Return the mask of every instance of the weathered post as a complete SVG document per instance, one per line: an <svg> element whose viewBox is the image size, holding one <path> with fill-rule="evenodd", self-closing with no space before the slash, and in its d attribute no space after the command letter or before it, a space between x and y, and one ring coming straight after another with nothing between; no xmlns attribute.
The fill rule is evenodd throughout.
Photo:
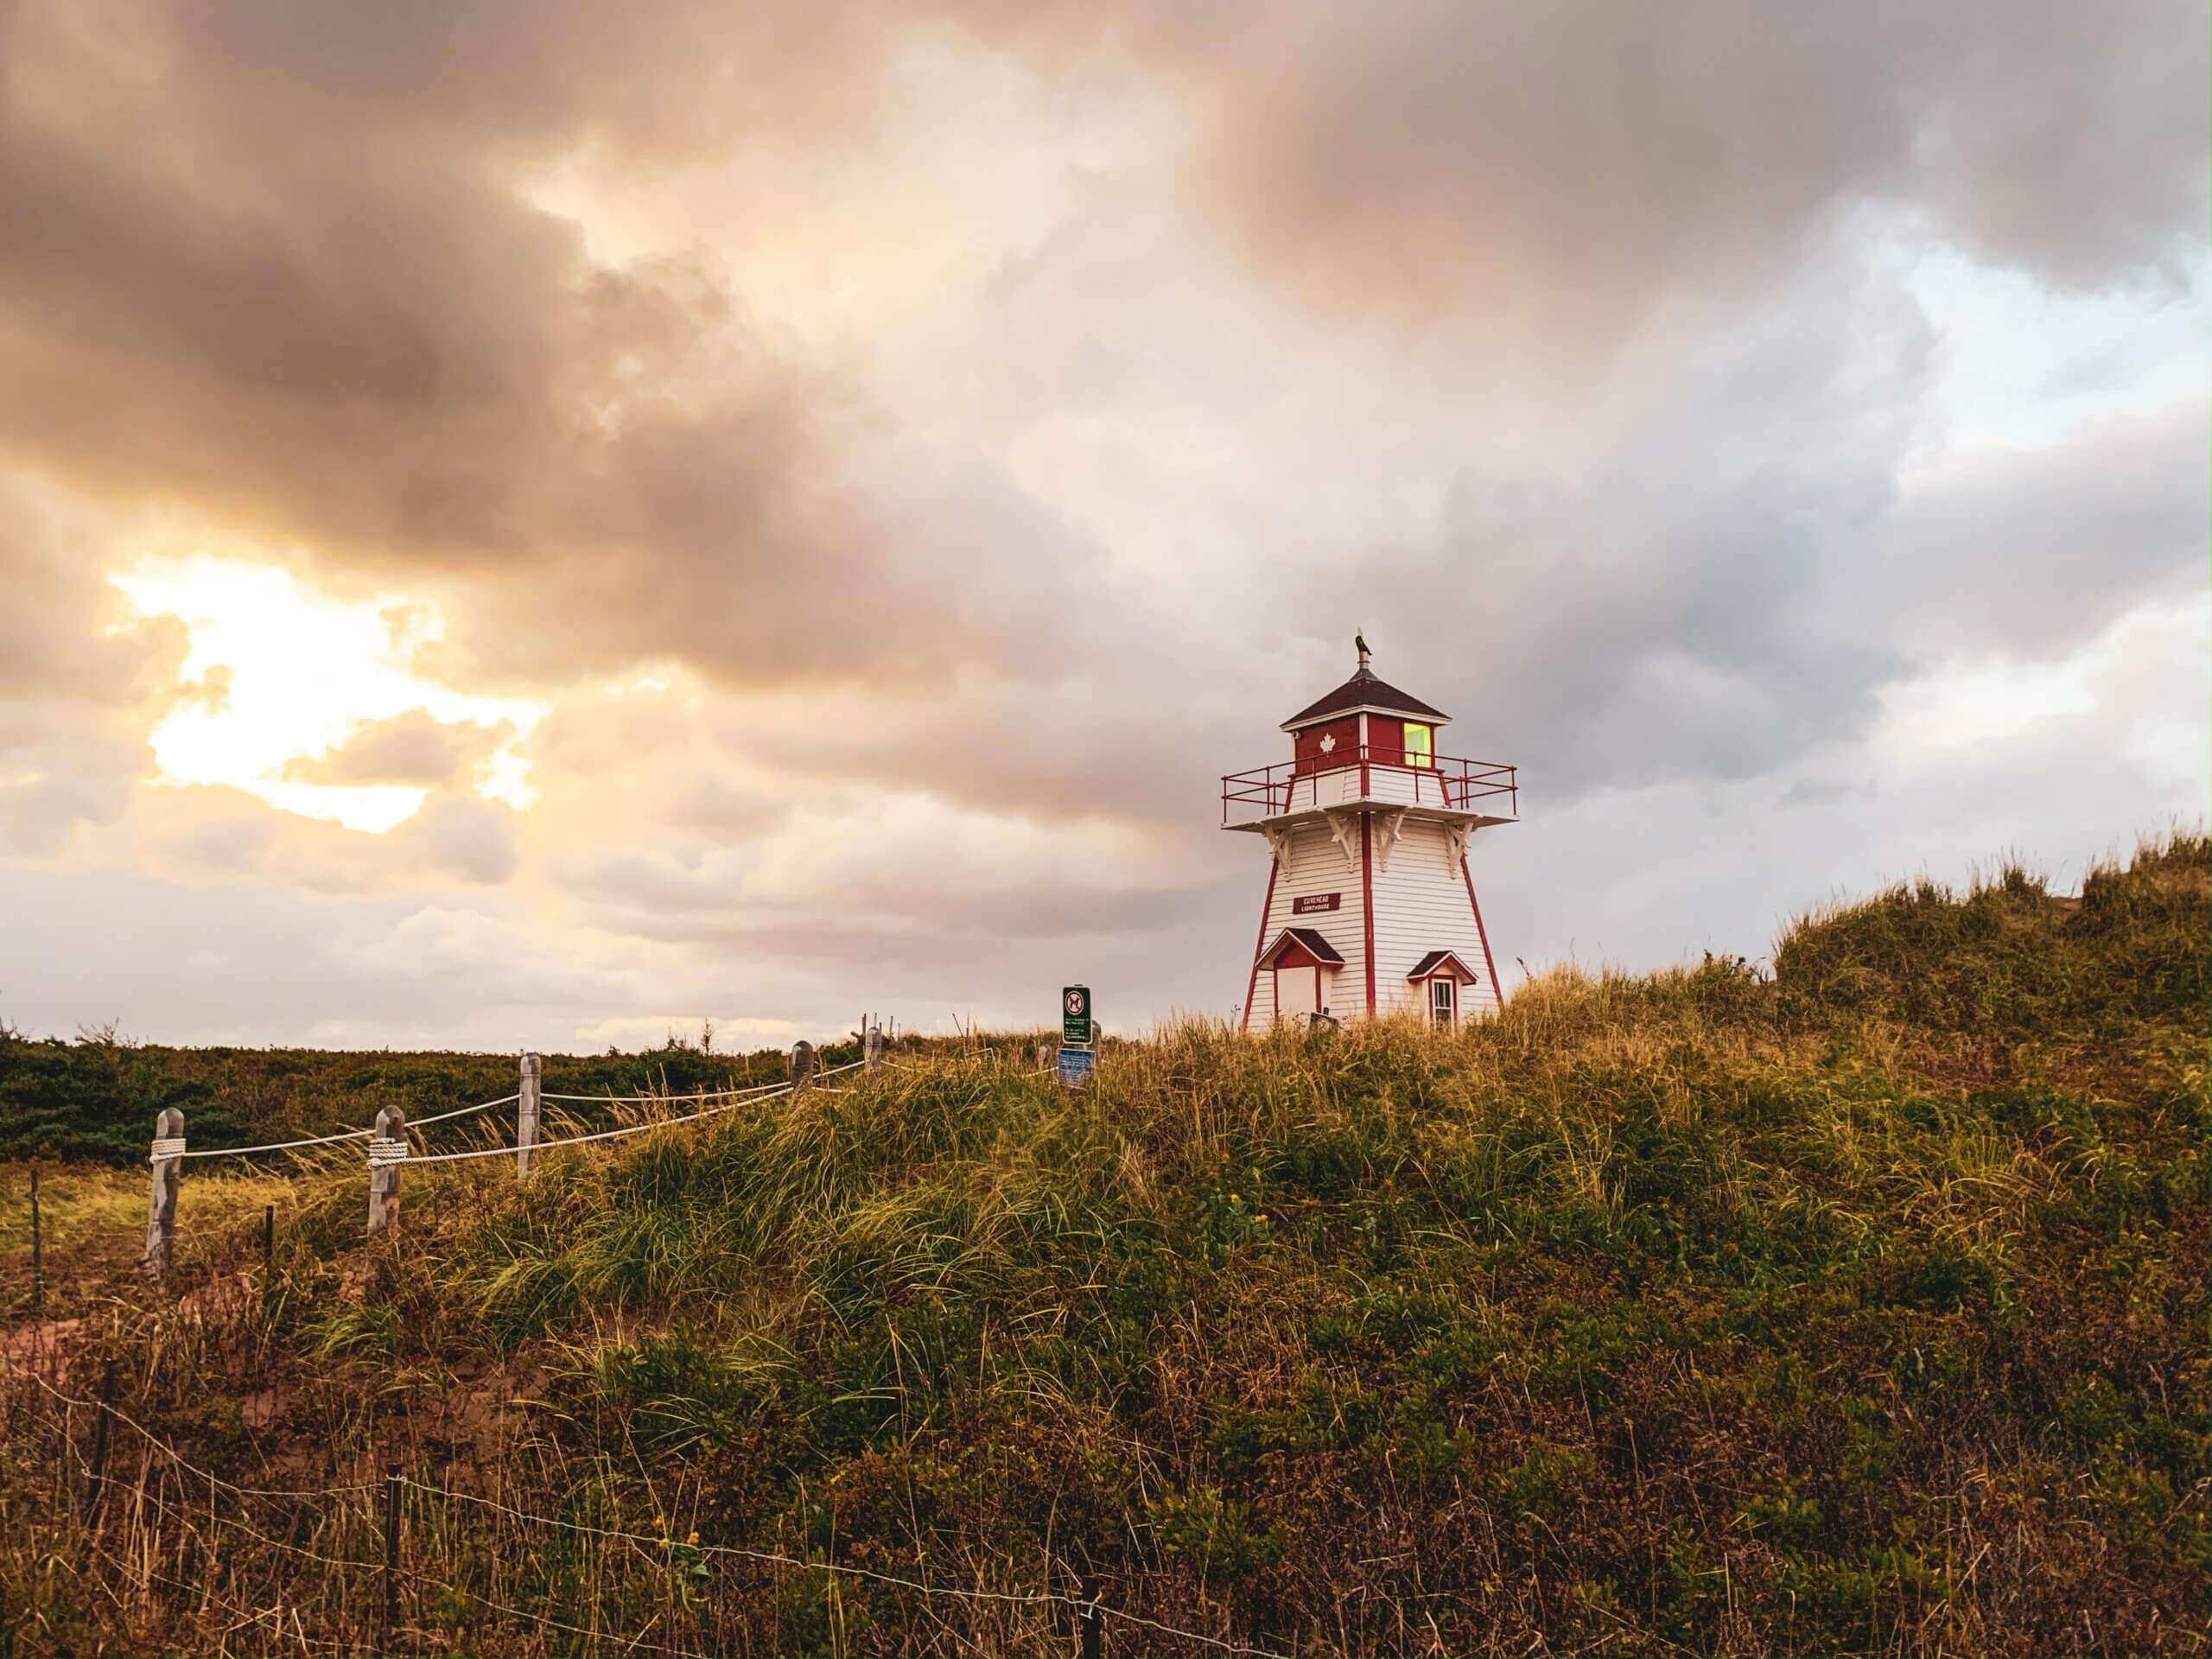
<svg viewBox="0 0 2212 1659"><path fill-rule="evenodd" d="M389 1464L385 1491L385 1554L384 1579L383 1652L397 1652L395 1639L398 1621L398 1599L401 1474L397 1462Z"/></svg>
<svg viewBox="0 0 2212 1659"><path fill-rule="evenodd" d="M521 1055L517 1132L517 1169L518 1179L526 1179L531 1170L535 1146L538 1142L541 1099L541 1058L536 1052L525 1052Z"/></svg>
<svg viewBox="0 0 2212 1659"><path fill-rule="evenodd" d="M31 1260L31 1304L34 1313L42 1309L42 1248L39 1170L34 1164L29 1175L29 1200L32 1254Z"/></svg>
<svg viewBox="0 0 2212 1659"><path fill-rule="evenodd" d="M803 1039L794 1045L791 1056L791 1076L793 1092L803 1090L811 1086L815 1070L816 1054L814 1046L810 1042Z"/></svg>
<svg viewBox="0 0 2212 1659"><path fill-rule="evenodd" d="M181 1109L165 1107L157 1117L149 1160L152 1167L151 1191L143 1265L146 1271L158 1276L165 1274L171 1263L176 1224L175 1217L185 1135L185 1120Z"/></svg>
<svg viewBox="0 0 2212 1659"><path fill-rule="evenodd" d="M1079 1610L1080 1648L1082 1659L1101 1659L1103 1646L1103 1621L1100 1615L1096 1582L1086 1576L1084 1586L1084 1604Z"/></svg>
<svg viewBox="0 0 2212 1659"><path fill-rule="evenodd" d="M370 1237L397 1228L400 1210L401 1172L406 1153L404 1110L396 1104L378 1110L368 1145L369 1193L366 1231Z"/></svg>
<svg viewBox="0 0 2212 1659"><path fill-rule="evenodd" d="M99 1392L100 1408L95 1423L93 1447L88 1470L89 1479L84 1520L86 1529L92 1529L99 1511L105 1490L105 1472L110 1441L111 1422L116 1385L116 1361L111 1357L105 1361Z"/></svg>
<svg viewBox="0 0 2212 1659"><path fill-rule="evenodd" d="M265 1205L262 1241L264 1261L264 1282L265 1288L273 1278L274 1205Z"/></svg>
<svg viewBox="0 0 2212 1659"><path fill-rule="evenodd" d="M884 1055L884 1037L880 1026L871 1024L864 1031L863 1044L864 1075L871 1075L878 1071L882 1063Z"/></svg>

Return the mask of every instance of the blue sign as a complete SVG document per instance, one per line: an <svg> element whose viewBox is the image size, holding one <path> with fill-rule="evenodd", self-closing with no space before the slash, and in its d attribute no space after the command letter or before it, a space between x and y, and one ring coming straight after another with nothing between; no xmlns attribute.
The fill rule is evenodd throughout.
<svg viewBox="0 0 2212 1659"><path fill-rule="evenodd" d="M1080 1087L1090 1080L1095 1069L1096 1052L1091 1049L1064 1046L1058 1051L1058 1074L1060 1083L1070 1087Z"/></svg>

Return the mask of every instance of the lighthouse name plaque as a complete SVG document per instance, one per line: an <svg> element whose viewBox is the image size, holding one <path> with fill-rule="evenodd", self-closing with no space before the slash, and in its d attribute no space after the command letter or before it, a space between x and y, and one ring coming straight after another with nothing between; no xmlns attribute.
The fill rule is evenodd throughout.
<svg viewBox="0 0 2212 1659"><path fill-rule="evenodd" d="M1338 891L1324 893L1300 895L1294 899L1292 908L1293 913L1300 915L1338 911L1341 906L1342 895Z"/></svg>

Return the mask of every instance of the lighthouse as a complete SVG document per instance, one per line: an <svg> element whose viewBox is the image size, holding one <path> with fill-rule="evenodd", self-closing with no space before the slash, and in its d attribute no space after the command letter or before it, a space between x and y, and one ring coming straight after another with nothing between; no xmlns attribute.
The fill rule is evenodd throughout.
<svg viewBox="0 0 2212 1659"><path fill-rule="evenodd" d="M1267 892L1243 1010L1246 1029L1319 1016L1372 1017L1406 1013L1443 1025L1501 1006L1501 990L1467 860L1468 845L1476 830L1516 821L1517 783L1514 766L1445 757L1436 738L1449 716L1375 676L1363 638L1357 640L1357 668L1350 678L1282 723L1293 743L1289 759L1223 778L1223 828L1262 836L1271 855Z"/></svg>

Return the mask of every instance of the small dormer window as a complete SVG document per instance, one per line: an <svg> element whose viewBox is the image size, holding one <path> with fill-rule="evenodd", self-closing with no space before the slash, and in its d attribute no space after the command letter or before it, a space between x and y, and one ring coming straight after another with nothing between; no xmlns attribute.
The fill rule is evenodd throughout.
<svg viewBox="0 0 2212 1659"><path fill-rule="evenodd" d="M1432 729L1428 725L1408 722L1404 725L1404 764L1410 767L1433 767Z"/></svg>

